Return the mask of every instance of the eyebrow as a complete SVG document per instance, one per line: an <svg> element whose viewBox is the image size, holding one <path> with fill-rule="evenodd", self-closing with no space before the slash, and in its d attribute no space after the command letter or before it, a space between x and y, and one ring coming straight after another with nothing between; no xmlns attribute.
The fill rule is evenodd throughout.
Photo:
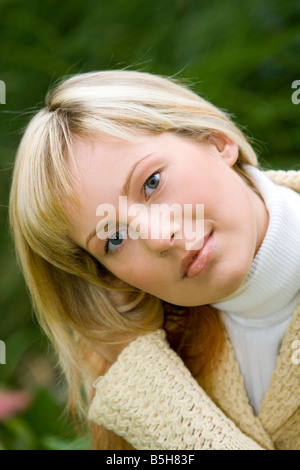
<svg viewBox="0 0 300 470"><path fill-rule="evenodd" d="M149 154L148 154L140 160L133 164L125 180L125 182L122 188L119 196L127 196L129 192L132 176L135 170L139 164L147 158L153 154L151 153ZM88 248L88 245L92 239L97 233L96 227L88 236L85 243L85 247Z"/></svg>

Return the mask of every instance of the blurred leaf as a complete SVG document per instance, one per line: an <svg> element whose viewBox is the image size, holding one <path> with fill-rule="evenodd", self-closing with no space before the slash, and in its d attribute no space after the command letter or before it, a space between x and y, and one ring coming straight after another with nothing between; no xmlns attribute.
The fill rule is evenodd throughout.
<svg viewBox="0 0 300 470"><path fill-rule="evenodd" d="M29 425L24 419L18 417L14 417L5 423L6 437L6 443L5 447L9 450L34 450L38 448L38 439Z"/></svg>
<svg viewBox="0 0 300 470"><path fill-rule="evenodd" d="M42 444L46 451L47 450L89 450L89 445L88 441L83 438L79 439L75 439L74 441L67 440L63 440L53 436L49 436L44 438L43 437Z"/></svg>
<svg viewBox="0 0 300 470"><path fill-rule="evenodd" d="M89 448L89 443L85 438L76 436L73 428L68 420L63 417L61 406L48 390L41 389L37 391L36 395L30 407L17 416L9 419L0 424L0 440L1 444L5 449L12 450L20 449L27 450L43 449L46 450L84 450Z"/></svg>
<svg viewBox="0 0 300 470"><path fill-rule="evenodd" d="M4 383L9 381L23 355L34 342L38 340L37 332L33 329L30 323L22 328L17 330L8 337L5 342L6 344L6 365L1 367L0 372L0 382Z"/></svg>
<svg viewBox="0 0 300 470"><path fill-rule="evenodd" d="M46 435L66 436L70 435L70 424L62 414L62 407L53 396L53 395L48 389L39 389L37 392L31 405L22 415L39 436Z"/></svg>

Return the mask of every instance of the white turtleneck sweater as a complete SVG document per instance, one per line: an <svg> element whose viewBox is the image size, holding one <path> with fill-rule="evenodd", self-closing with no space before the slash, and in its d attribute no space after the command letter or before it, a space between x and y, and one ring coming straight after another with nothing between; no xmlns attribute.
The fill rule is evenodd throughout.
<svg viewBox="0 0 300 470"><path fill-rule="evenodd" d="M256 414L258 414L260 402L269 386L272 373L276 366L276 361L282 341L300 295L300 195L288 188L274 184L263 172L247 164L245 168L255 185L261 193L269 213L269 224L264 240L253 261L247 276L242 285L234 294L212 305L222 311L222 316L238 361L250 402Z"/></svg>

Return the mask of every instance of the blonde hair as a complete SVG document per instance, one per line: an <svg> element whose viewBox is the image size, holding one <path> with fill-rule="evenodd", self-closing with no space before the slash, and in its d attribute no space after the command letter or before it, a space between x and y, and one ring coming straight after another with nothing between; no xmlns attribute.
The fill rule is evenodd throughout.
<svg viewBox="0 0 300 470"><path fill-rule="evenodd" d="M70 220L65 205L66 200L78 205L73 190L74 180L68 168L67 159L72 157L72 145L76 139L94 135L116 139L133 140L139 135L172 132L201 142L213 134L221 134L235 141L239 148L239 157L235 168L243 178L248 179L242 169L243 163L257 165L256 155L246 138L226 114L183 85L173 80L145 73L130 71L105 71L76 75L63 81L47 94L46 107L37 113L26 128L17 153L10 196L10 221L15 242L17 255L40 323L55 347L69 386L70 400L81 417L86 415L86 408L92 395L92 381L106 370L105 361L99 362L99 356L88 347L88 340L94 340L104 343L117 343L123 335L130 334L134 336L149 333L165 325L165 304L158 299L118 281L90 254L74 242L69 235ZM119 308L113 301L109 293L115 290L126 293L127 302Z"/></svg>

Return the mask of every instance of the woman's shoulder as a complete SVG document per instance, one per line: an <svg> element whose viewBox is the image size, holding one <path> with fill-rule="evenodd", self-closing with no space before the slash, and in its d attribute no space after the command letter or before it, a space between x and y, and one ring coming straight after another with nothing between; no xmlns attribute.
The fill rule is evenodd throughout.
<svg viewBox="0 0 300 470"><path fill-rule="evenodd" d="M274 183L289 187L299 193L300 193L300 170L267 170L263 172L274 182Z"/></svg>

